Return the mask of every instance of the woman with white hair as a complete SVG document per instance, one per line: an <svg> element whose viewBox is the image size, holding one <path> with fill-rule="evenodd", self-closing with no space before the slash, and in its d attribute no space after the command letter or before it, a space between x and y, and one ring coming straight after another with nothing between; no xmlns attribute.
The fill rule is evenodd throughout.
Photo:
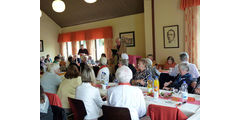
<svg viewBox="0 0 240 120"><path fill-rule="evenodd" d="M95 79L95 75L93 69L91 68L87 65L85 65L83 71L81 75L82 81L83 83L76 88L76 99L82 100L84 103L85 109L86 107L87 114L84 119L87 120L97 120L101 115L102 117L102 112L101 108L103 104L103 102L100 95L99 89L94 87L93 85L94 85L96 81Z"/></svg>
<svg viewBox="0 0 240 120"><path fill-rule="evenodd" d="M149 58L144 59L146 60L146 65L148 72L149 70L152 76L152 78L156 78L154 77L157 76L159 77L161 73L156 69L156 66L152 67L152 63L153 63L151 59Z"/></svg>
<svg viewBox="0 0 240 120"><path fill-rule="evenodd" d="M146 106L144 98L142 91L138 88L130 85L130 81L132 78L133 77L132 72L127 66L120 66L122 67L118 68L115 75L116 75L116 79L119 81L119 85L115 87L112 87L108 89L107 98L108 103L110 106L119 107L126 107L129 109L131 117L132 120L139 120L140 117L143 117L146 113Z"/></svg>
<svg viewBox="0 0 240 120"><path fill-rule="evenodd" d="M43 75L40 80L40 83L43 88L45 92L56 94L59 86L62 80L62 78L56 74L59 72L59 65L54 63L50 63L52 64L49 64L47 70Z"/></svg>
<svg viewBox="0 0 240 120"><path fill-rule="evenodd" d="M188 84L188 88L189 90L192 80L192 76L189 72L189 67L187 63L182 63L178 65L178 68L180 72L175 79L175 80L167 82L164 83L164 85L163 89L170 90L170 88L172 88L179 89L184 81Z"/></svg>
<svg viewBox="0 0 240 120"><path fill-rule="evenodd" d="M107 58L105 57L101 57L100 62L100 68L98 72L97 77L96 79L100 81L107 81L108 83L109 79L109 74L110 74L109 70L107 66Z"/></svg>

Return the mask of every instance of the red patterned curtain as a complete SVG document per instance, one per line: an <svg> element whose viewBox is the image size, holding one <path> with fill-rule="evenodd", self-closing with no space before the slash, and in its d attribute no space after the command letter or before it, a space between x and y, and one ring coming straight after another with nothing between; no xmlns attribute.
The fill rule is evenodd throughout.
<svg viewBox="0 0 240 120"><path fill-rule="evenodd" d="M113 41L113 39L104 39L104 51L106 55L107 59L110 59L112 55L111 53L113 52L111 52Z"/></svg>
<svg viewBox="0 0 240 120"><path fill-rule="evenodd" d="M98 28L94 29L84 30L73 32L59 34L58 41L60 44L64 42L72 42L72 53L73 55L77 54L77 41L86 40L86 41L88 45L87 46L91 48L92 46L93 43L91 42L87 42L87 41L91 40L90 41L98 39L104 39L105 44L104 42L105 51L105 52L109 59L111 57L112 39L113 37L112 28L111 26L107 26L107 27ZM94 50L90 49L89 52L93 55L95 55L93 51ZM63 49L64 48L60 47L62 53L63 50Z"/></svg>
<svg viewBox="0 0 240 120"><path fill-rule="evenodd" d="M200 13L200 0L181 0L181 6L180 8L184 10L185 20L185 50L189 55L189 62L193 63L194 64L199 68L199 40L200 42L199 33L200 33L199 28L199 23L200 17L199 19Z"/></svg>
<svg viewBox="0 0 240 120"><path fill-rule="evenodd" d="M93 56L91 57L94 58L95 58L96 55L95 50L95 41L93 40L87 40L86 43L87 49L89 53L89 55Z"/></svg>

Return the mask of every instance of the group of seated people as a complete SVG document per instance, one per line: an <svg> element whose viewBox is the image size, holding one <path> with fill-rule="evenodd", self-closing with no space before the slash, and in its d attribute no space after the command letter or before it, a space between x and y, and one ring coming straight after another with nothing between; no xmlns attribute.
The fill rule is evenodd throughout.
<svg viewBox="0 0 240 120"><path fill-rule="evenodd" d="M66 73L63 78L58 75L60 68L58 58L53 60L58 62L48 64L47 70L46 71L41 78L41 88L45 92L50 93L57 94L60 99L62 103L62 107L67 115L71 114L72 112L69 105L68 98L69 97L81 100L83 101L87 112L85 119L89 120L102 119L102 112L101 108L104 103L105 102L101 99L105 97L107 101L107 105L118 107L126 107L129 109L132 120L137 120L142 117L146 116L146 106L143 94L141 90L134 86L141 86L146 87L149 76L153 77L158 76L160 83L160 88L163 89L170 90L174 88L179 89L184 80L188 84L190 93L200 94L200 84L199 73L195 65L188 62L188 55L185 51L184 53L180 53L180 57L181 63L173 65L175 64L173 57L169 57L164 68L172 68L172 70L167 73L161 73L153 61L152 63L151 57L139 59L136 67L129 63L127 53L122 53L119 58L117 69L114 74L115 78L118 83L118 86L112 87L107 90L107 96L101 96L99 90L94 86L98 83L105 79L109 79L109 77L102 78L103 72L106 76L110 76L110 71L108 67L108 62L107 58L103 54L100 60L99 69L96 77L92 66L83 62L79 64L73 61L79 61L75 58L68 57L69 65L67 65ZM50 111L46 108L46 104L49 105L48 100L43 92L40 96L41 111L41 116L48 116L46 111ZM86 61L86 57L84 58L80 61ZM48 63L49 58L46 58Z"/></svg>

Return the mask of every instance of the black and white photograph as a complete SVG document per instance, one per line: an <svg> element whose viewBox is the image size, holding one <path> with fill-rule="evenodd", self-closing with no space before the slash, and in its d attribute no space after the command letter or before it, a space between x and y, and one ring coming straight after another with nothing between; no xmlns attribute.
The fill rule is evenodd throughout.
<svg viewBox="0 0 240 120"><path fill-rule="evenodd" d="M170 26L164 26L163 29L163 34L164 44L164 48L179 48L179 26L177 25L172 25Z"/></svg>

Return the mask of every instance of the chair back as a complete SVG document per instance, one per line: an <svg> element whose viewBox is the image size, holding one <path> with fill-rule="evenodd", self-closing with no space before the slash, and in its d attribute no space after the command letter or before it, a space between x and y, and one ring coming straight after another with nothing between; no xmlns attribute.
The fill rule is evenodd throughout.
<svg viewBox="0 0 240 120"><path fill-rule="evenodd" d="M74 119L75 120L83 120L84 118L87 114L84 104L82 100L75 99L68 97L69 104L73 113Z"/></svg>
<svg viewBox="0 0 240 120"><path fill-rule="evenodd" d="M52 110L53 114L53 120L67 120L65 112L63 108L57 106L51 105Z"/></svg>
<svg viewBox="0 0 240 120"><path fill-rule="evenodd" d="M151 120L186 120L188 117L177 108L158 105L150 104L148 107L147 115L150 116Z"/></svg>
<svg viewBox="0 0 240 120"><path fill-rule="evenodd" d="M131 120L130 112L128 108L119 107L115 107L103 105L102 107L103 113L103 119L106 120L114 120L112 119L117 120Z"/></svg>
<svg viewBox="0 0 240 120"><path fill-rule="evenodd" d="M59 106L57 107L62 107L62 104L60 99L57 94L49 93L45 92L45 93L47 96L49 100L50 105Z"/></svg>

